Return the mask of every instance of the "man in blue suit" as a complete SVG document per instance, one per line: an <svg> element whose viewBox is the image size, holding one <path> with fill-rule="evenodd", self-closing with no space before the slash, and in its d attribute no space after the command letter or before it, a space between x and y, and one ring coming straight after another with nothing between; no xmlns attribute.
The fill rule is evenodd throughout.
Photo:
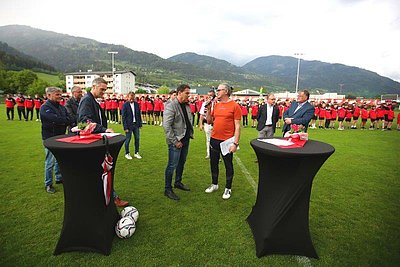
<svg viewBox="0 0 400 267"><path fill-rule="evenodd" d="M290 130L292 124L303 125L306 133L308 125L314 114L314 108L308 101L310 93L306 90L303 90L298 93L297 100L293 102L288 110L284 112L283 117L285 124L283 128L283 135Z"/></svg>
<svg viewBox="0 0 400 267"><path fill-rule="evenodd" d="M129 151L129 145L131 138L133 132L135 141L135 152L134 157L140 159L142 158L139 153L139 143L140 133L139 129L143 126L142 125L141 113L139 105L135 100L135 96L134 92L128 92L128 101L123 104L122 111L122 117L123 127L126 134L125 147L125 158L131 160L132 158Z"/></svg>

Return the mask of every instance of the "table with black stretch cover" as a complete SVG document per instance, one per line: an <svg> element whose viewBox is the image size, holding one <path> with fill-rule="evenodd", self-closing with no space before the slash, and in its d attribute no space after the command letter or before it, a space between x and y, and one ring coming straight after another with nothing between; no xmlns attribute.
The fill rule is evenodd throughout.
<svg viewBox="0 0 400 267"><path fill-rule="evenodd" d="M260 257L271 254L283 254L298 255L316 258L318 257L312 242L309 230L309 203L313 179L320 168L335 150L331 145L321 142L310 140L301 148L283 148L254 139L250 142L257 155L259 166L259 181L256 202L247 220L252 231L256 246L256 256Z"/></svg>
<svg viewBox="0 0 400 267"><path fill-rule="evenodd" d="M112 245L112 241L115 234L114 228L120 217L117 210L112 197L108 206L105 203L102 177L103 169L101 165L105 156L106 148L101 139L89 144L66 143L55 140L68 136L64 135L50 138L44 141L44 146L48 148L55 156L59 165L63 177L64 197L64 218L63 225L60 237L54 252L55 255L65 252L72 251L88 251L97 252L106 255L110 254ZM113 177L118 154L125 139L124 135L118 135L108 139L109 143L109 152L113 158L114 166L111 171ZM113 188L113 179L111 179L112 183Z"/></svg>

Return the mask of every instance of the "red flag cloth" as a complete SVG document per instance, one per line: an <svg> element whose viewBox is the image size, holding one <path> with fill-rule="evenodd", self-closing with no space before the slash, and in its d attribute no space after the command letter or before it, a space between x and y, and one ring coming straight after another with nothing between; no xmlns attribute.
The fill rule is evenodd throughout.
<svg viewBox="0 0 400 267"><path fill-rule="evenodd" d="M88 135L79 135L68 137L57 139L56 140L61 142L74 143L89 144L99 140L102 138L101 134L90 134Z"/></svg>
<svg viewBox="0 0 400 267"><path fill-rule="evenodd" d="M109 153L108 152L105 156L105 158L102 164L103 172L102 176L103 184L103 189L105 200L106 206L108 206L110 202L112 187L111 189L112 182L111 184L112 175L111 170L113 166L113 159Z"/></svg>
<svg viewBox="0 0 400 267"><path fill-rule="evenodd" d="M304 147L304 146L307 141L308 140L300 140L300 138L296 138L288 137L282 139L287 140L293 143L292 145L286 146L279 146L278 144L278 147L283 148L299 148Z"/></svg>

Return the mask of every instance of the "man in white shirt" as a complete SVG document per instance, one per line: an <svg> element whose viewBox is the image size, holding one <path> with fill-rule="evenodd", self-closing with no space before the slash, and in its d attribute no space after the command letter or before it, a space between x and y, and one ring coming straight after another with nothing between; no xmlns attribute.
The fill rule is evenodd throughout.
<svg viewBox="0 0 400 267"><path fill-rule="evenodd" d="M210 90L207 95L207 98L203 103L199 112L201 117L199 123L200 131L202 131L204 127L204 131L206 135L206 146L207 150L206 158L208 159L210 156L210 140L211 134L213 127L213 125L207 123L206 117L208 110L206 106L210 101L214 101L215 97L215 92L214 90ZM211 104L210 109L212 109L213 105L212 106Z"/></svg>
<svg viewBox="0 0 400 267"><path fill-rule="evenodd" d="M276 124L279 118L279 109L275 103L276 103L276 99L274 95L269 93L266 97L266 104L260 106L257 116L258 126L257 124L257 129L259 133L257 138L272 138L275 132L276 126Z"/></svg>

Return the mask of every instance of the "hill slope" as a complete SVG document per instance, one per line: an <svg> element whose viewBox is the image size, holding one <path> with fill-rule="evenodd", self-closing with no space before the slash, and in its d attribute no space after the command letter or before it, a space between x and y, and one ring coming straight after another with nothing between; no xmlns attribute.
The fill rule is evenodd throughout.
<svg viewBox="0 0 400 267"><path fill-rule="evenodd" d="M10 70L14 70L31 69L40 71L51 72L56 72L55 68L39 61L30 56L24 54L12 47L11 47L6 43L0 42L0 65L3 69Z"/></svg>

